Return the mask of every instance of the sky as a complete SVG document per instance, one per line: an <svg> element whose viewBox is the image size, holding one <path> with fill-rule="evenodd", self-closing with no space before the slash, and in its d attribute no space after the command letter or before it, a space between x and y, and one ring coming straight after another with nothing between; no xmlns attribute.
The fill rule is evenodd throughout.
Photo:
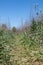
<svg viewBox="0 0 43 65"><path fill-rule="evenodd" d="M34 4L37 3L38 3L40 9L41 8L43 11L43 0L0 0L0 24L3 23L9 24L11 27L16 26L14 27L19 27L21 25L22 21L29 20L30 18L30 14L33 13L35 12L32 12L32 9L34 9ZM32 14L32 15L33 15L34 14Z"/></svg>

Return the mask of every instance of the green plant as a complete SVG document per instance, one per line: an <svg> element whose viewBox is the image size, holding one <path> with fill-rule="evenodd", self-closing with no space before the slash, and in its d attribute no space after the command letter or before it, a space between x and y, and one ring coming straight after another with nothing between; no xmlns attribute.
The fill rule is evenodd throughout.
<svg viewBox="0 0 43 65"><path fill-rule="evenodd" d="M16 32L16 27L13 27L12 30L14 32Z"/></svg>
<svg viewBox="0 0 43 65"><path fill-rule="evenodd" d="M31 32L36 32L37 28L37 25L35 20L33 19L35 18L33 18L31 26Z"/></svg>

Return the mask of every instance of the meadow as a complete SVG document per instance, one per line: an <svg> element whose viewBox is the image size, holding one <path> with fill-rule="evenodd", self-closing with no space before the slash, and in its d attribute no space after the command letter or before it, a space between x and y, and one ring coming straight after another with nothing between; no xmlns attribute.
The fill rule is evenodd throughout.
<svg viewBox="0 0 43 65"><path fill-rule="evenodd" d="M14 31L6 29L2 29L4 28L0 27L0 65L43 65L43 20L40 21L36 24L34 21L33 19L31 26L27 28L29 29L25 31L22 31L22 33L18 32L20 33L14 32L15 30L14 29L16 28L13 29Z"/></svg>

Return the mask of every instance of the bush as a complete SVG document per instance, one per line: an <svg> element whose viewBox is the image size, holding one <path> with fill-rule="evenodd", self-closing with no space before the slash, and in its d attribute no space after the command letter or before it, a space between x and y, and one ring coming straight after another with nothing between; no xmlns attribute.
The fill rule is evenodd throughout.
<svg viewBox="0 0 43 65"><path fill-rule="evenodd" d="M16 28L14 26L12 29L13 32L16 32Z"/></svg>
<svg viewBox="0 0 43 65"><path fill-rule="evenodd" d="M33 19L35 18L33 18L31 26L31 32L35 32L37 29L37 25L35 20Z"/></svg>
<svg viewBox="0 0 43 65"><path fill-rule="evenodd" d="M10 59L12 55L9 53L11 53L11 49L10 45L11 45L9 41L10 40L12 39L12 34L10 34L10 32L4 30L0 30L0 64L3 65L1 64L6 65L11 65Z"/></svg>

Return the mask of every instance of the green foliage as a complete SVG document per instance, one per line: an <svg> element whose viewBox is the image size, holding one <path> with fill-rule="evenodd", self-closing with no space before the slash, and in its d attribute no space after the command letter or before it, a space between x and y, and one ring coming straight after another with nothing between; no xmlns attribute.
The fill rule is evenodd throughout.
<svg viewBox="0 0 43 65"><path fill-rule="evenodd" d="M16 32L16 28L14 26L12 29L13 32Z"/></svg>
<svg viewBox="0 0 43 65"><path fill-rule="evenodd" d="M43 21L39 21L38 23L37 21L37 27L39 31L43 30Z"/></svg>
<svg viewBox="0 0 43 65"><path fill-rule="evenodd" d="M43 62L43 23L41 22L37 22L37 26L36 23L34 20L32 21L31 30L29 31L27 31L17 35L18 34L14 34L13 32L6 30L0 29L0 64L3 65L21 65L19 64L23 65L22 63L24 63L24 64L25 65L25 64L28 65L26 63L37 62L35 61L42 62ZM29 65L31 65L30 63ZM36 32L36 30L37 30L37 31ZM22 58L23 58L23 59L22 60ZM25 58L26 58L26 59L25 60ZM27 61L26 62L26 60L27 60Z"/></svg>
<svg viewBox="0 0 43 65"><path fill-rule="evenodd" d="M10 46L11 44L10 45L10 40L13 39L13 35L8 31L2 30L0 30L0 64L7 65L11 65L10 58L12 55L10 54L11 50Z"/></svg>
<svg viewBox="0 0 43 65"><path fill-rule="evenodd" d="M31 32L36 32L37 28L37 25L35 20L33 19L35 18L33 18L31 26Z"/></svg>

